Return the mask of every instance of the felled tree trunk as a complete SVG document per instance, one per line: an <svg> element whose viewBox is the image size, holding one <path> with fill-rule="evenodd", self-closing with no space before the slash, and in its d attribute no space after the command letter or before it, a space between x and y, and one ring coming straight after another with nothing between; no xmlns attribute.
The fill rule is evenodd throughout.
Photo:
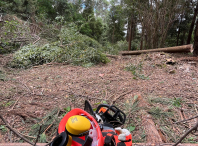
<svg viewBox="0 0 198 146"><path fill-rule="evenodd" d="M155 124L152 119L152 116L149 114L143 109L141 110L142 116L142 125L144 128L146 136L146 142L149 144L156 143L160 144L158 143L163 143L162 139L159 134L157 128L156 130ZM138 95L139 107L144 108L148 106L148 103L140 96L142 95Z"/></svg>
<svg viewBox="0 0 198 146"><path fill-rule="evenodd" d="M146 50L130 51L121 51L120 54L124 56L127 55L138 55L143 53L158 52L174 53L189 53L193 51L193 45L191 44L187 45L179 46L164 48L152 49Z"/></svg>

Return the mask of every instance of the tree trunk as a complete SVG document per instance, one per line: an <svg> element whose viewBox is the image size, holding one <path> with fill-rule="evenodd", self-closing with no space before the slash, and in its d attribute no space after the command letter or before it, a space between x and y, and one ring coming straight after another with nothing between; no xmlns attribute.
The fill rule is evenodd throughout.
<svg viewBox="0 0 198 146"><path fill-rule="evenodd" d="M139 107L142 108L141 112L142 114L142 125L144 128L146 136L146 142L149 143L162 143L162 139L159 134L154 122L153 123L152 117L151 115L147 113L148 112L144 110L143 108L147 107L150 105L140 96L142 95L138 95Z"/></svg>
<svg viewBox="0 0 198 146"><path fill-rule="evenodd" d="M126 41L129 42L130 29L130 21L128 17L128 23L127 30Z"/></svg>
<svg viewBox="0 0 198 146"><path fill-rule="evenodd" d="M131 45L132 37L132 29L133 25L132 27L133 23L132 24L133 20L133 16L132 14L131 21L130 29L129 40L128 51L132 50L131 49Z"/></svg>
<svg viewBox="0 0 198 146"><path fill-rule="evenodd" d="M193 48L193 45L192 44L180 46L172 47L165 48L151 49L147 50L131 51L123 51L119 53L124 56L127 55L138 55L143 53L156 52L160 52L175 53L187 53L192 52ZM198 29L197 31L197 51L198 49Z"/></svg>
<svg viewBox="0 0 198 146"><path fill-rule="evenodd" d="M140 50L143 50L143 43L144 39L143 41L144 37L144 26L142 26L141 41L140 44Z"/></svg>
<svg viewBox="0 0 198 146"><path fill-rule="evenodd" d="M194 56L198 56L198 20L196 23L196 27L194 33L195 31L194 36L194 49L193 54Z"/></svg>
<svg viewBox="0 0 198 146"><path fill-rule="evenodd" d="M180 31L180 27L178 28L179 30L178 29L177 40L177 45L176 43L177 47L179 45L179 41Z"/></svg>
<svg viewBox="0 0 198 146"><path fill-rule="evenodd" d="M179 41L180 31L180 25L182 21L183 17L183 15L182 15L180 20L179 25L177 37L177 45L176 43L177 47L179 45Z"/></svg>
<svg viewBox="0 0 198 146"><path fill-rule="evenodd" d="M186 33L186 31L184 29L181 41L181 44L179 45L185 45L186 43L185 42L185 38L184 40Z"/></svg>
<svg viewBox="0 0 198 146"><path fill-rule="evenodd" d="M198 12L198 1L196 7L194 11L194 16L190 27L188 35L187 44L190 44L192 34L194 27L194 26Z"/></svg>

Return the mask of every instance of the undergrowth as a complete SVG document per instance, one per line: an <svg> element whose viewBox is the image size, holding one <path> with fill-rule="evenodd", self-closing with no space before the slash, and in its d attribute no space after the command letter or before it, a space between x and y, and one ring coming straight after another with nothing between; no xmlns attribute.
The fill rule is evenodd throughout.
<svg viewBox="0 0 198 146"><path fill-rule="evenodd" d="M95 40L87 36L81 34L76 30L75 26L71 25L72 26L63 27L59 36L60 40L56 42L46 44L42 46L34 45L29 45L25 46L20 50L15 53L12 62L10 63L11 67L22 68L27 68L31 67L35 65L41 65L45 63L53 62L66 63L75 65L79 65L87 67L100 63L105 63L109 62L109 61L105 54L102 53L102 46Z"/></svg>

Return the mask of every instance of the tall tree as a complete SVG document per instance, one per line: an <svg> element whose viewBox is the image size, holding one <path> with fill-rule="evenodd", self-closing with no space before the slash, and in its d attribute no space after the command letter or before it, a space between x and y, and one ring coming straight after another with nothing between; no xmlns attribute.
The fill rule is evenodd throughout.
<svg viewBox="0 0 198 146"><path fill-rule="evenodd" d="M125 23L125 18L123 14L123 10L121 5L115 5L115 3L113 3L113 5L111 7L109 14L109 23L108 21L109 29L109 39L111 43L116 43L117 41L124 40L124 38L125 32L124 34L125 28L124 29Z"/></svg>
<svg viewBox="0 0 198 146"><path fill-rule="evenodd" d="M83 23L80 31L81 33L93 38L98 41L100 40L103 29L103 27L102 22L98 19L95 18L94 13L94 1L92 0L86 0L84 4L85 7L83 11L82 15L84 19L84 22Z"/></svg>
<svg viewBox="0 0 198 146"><path fill-rule="evenodd" d="M141 37L141 41L142 47L144 44L144 48L148 48L146 49L153 48L164 47L165 45L167 34L174 21L177 20L178 16L183 9L184 5L183 7L184 0L143 0L133 1L125 0L126 4L127 2L128 7L132 7L134 8L134 12L137 13L138 17L138 22L140 26L141 24L142 29L141 33L142 33ZM144 39L144 43L142 42Z"/></svg>
<svg viewBox="0 0 198 146"><path fill-rule="evenodd" d="M194 26L198 12L198 0L196 6L194 9L194 14L191 24L188 35L187 44L190 44L192 34L194 27Z"/></svg>
<svg viewBox="0 0 198 146"><path fill-rule="evenodd" d="M193 54L194 56L198 56L198 20L196 23L196 27L194 33L194 49Z"/></svg>

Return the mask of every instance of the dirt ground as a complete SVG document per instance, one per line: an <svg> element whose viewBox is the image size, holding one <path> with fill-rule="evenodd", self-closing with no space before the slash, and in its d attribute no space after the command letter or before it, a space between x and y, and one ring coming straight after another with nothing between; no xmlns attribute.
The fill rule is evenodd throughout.
<svg viewBox="0 0 198 146"><path fill-rule="evenodd" d="M140 109L135 104L135 95L139 94L150 104L144 109L151 115L156 126L161 132L164 138L163 142L167 142L171 143L176 141L190 128L196 123L196 118L185 123L174 124L174 122L190 118L198 114L198 63L197 58L193 58L186 54L176 54L152 53L150 54L144 54L137 56L118 57L117 59L111 58L111 62L105 65L101 64L88 68L77 66L58 64L50 64L37 66L26 70L9 68L5 64L11 59L11 55L0 55L0 109L1 114L12 127L31 140L35 140L36 134L30 134L34 124L38 123L39 118L41 122L45 116L57 108L60 109L57 113L59 119L69 110L77 107L82 109L85 100L89 100L95 109L99 103L103 103L114 104L123 110L127 116L126 128L130 129L133 136L133 142L147 142L144 126L142 126ZM0 119L0 142L23 142L3 125L4 124ZM55 133L50 125L55 123L53 121L42 131L47 137L47 141L50 141ZM194 143L198 141L196 132L188 136L184 141ZM167 61L167 59L173 59Z"/></svg>

